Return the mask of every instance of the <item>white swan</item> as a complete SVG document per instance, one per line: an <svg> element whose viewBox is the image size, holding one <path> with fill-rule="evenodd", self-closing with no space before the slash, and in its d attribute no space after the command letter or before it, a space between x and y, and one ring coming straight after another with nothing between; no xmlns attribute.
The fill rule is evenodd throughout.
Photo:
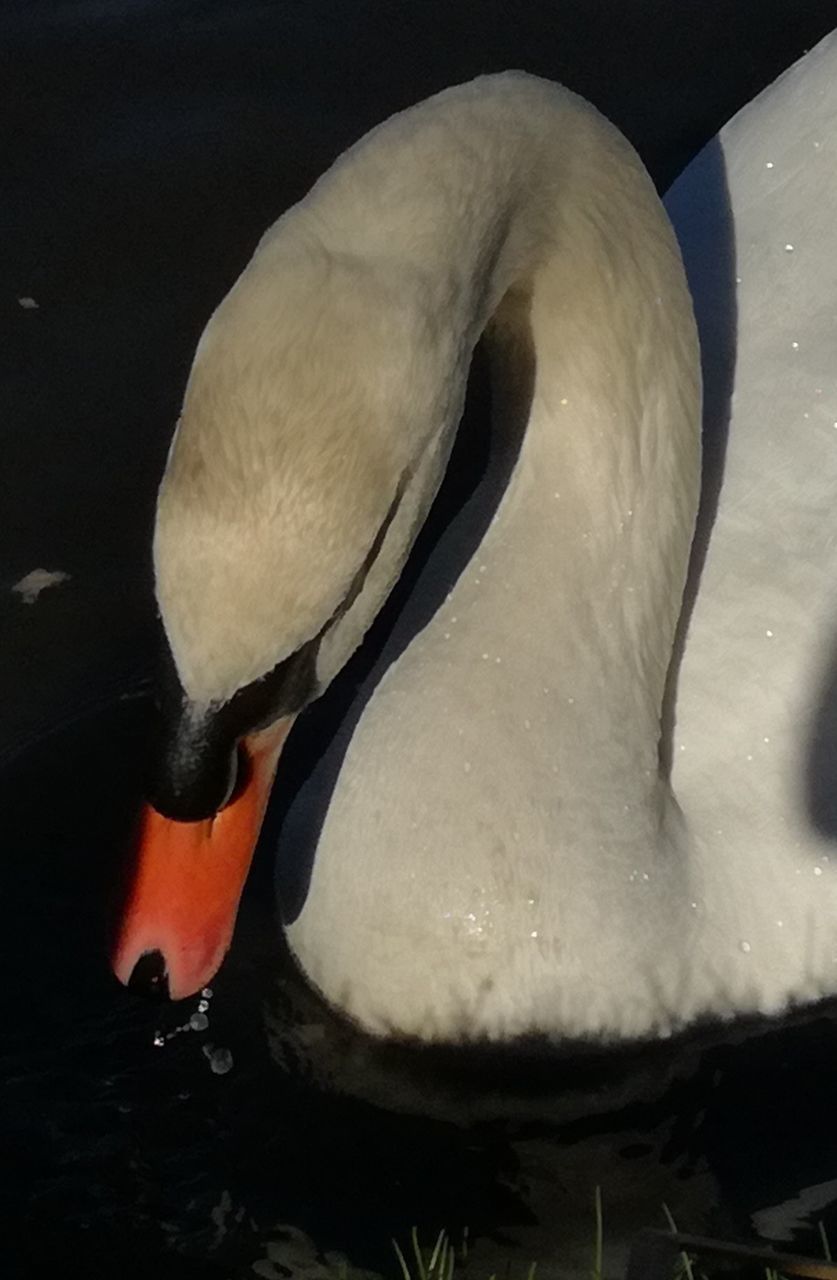
<svg viewBox="0 0 837 1280"><path fill-rule="evenodd" d="M724 489L679 676L673 788L658 764L663 699L692 537L699 473L699 390L692 310L674 237L640 162L619 134L574 94L524 75L491 76L448 91L385 123L352 148L270 232L202 335L160 495L154 548L158 598L178 677L154 802L176 823L151 810L114 964L124 980L148 951L176 996L204 982L226 947L252 838L235 825L257 826L272 765L292 715L347 662L398 575L440 481L460 413L472 348L488 325L496 387L496 451L516 448L515 418L526 409L525 432L494 518L441 606L386 668L360 711L327 806L305 902L286 932L301 966L330 1002L371 1031L438 1039L651 1035L709 1013L775 1009L837 989L837 887L828 857L835 833L815 829L806 792L806 737L822 682L835 582L834 435L804 354L837 293L821 244L835 242L826 197L801 226L784 227L769 198L781 207L788 164L821 165L817 182L836 186L820 155L795 156L809 122L797 98L800 75L819 115L837 107L837 44L832 38L770 92L771 111L744 113L726 132L740 271L738 368ZM415 590L431 597L445 556L460 554L476 517L466 505ZM322 802L328 755L289 815L287 846ZM224 811L234 740L248 734L251 764ZM229 833L238 870L230 885L213 870ZM753 208L743 201L756 170L767 186ZM783 357L800 369L792 385L781 375Z"/></svg>

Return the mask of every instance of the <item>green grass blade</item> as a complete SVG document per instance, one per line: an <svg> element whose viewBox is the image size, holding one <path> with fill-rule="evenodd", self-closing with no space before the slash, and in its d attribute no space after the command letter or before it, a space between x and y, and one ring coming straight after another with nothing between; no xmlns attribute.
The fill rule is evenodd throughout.
<svg viewBox="0 0 837 1280"><path fill-rule="evenodd" d="M401 1272L404 1280L412 1280L409 1268L404 1255L397 1241L393 1238L391 1242L400 1265Z"/></svg>
<svg viewBox="0 0 837 1280"><path fill-rule="evenodd" d="M411 1231L411 1237L414 1256L416 1264L416 1273L419 1280L428 1280L427 1272L423 1255L418 1240L418 1234L417 1229L414 1225Z"/></svg>
<svg viewBox="0 0 837 1280"><path fill-rule="evenodd" d="M695 1280L691 1257L684 1251L680 1254L681 1262L681 1270L680 1274L684 1276L689 1280ZM663 1201L662 1208L670 1230L672 1234L677 1234L678 1229L672 1213L667 1204Z"/></svg>
<svg viewBox="0 0 837 1280"><path fill-rule="evenodd" d="M433 1277L437 1275L440 1255L445 1238L445 1234L444 1230L440 1230L433 1247L427 1267L427 1272L428 1276Z"/></svg>

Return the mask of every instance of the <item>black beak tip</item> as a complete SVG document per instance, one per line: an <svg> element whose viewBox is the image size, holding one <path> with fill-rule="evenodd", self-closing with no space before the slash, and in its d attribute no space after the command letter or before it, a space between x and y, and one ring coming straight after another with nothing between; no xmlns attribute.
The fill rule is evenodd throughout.
<svg viewBox="0 0 837 1280"><path fill-rule="evenodd" d="M170 999L167 970L164 957L159 950L143 953L135 965L128 983L128 988L135 994L163 1001Z"/></svg>

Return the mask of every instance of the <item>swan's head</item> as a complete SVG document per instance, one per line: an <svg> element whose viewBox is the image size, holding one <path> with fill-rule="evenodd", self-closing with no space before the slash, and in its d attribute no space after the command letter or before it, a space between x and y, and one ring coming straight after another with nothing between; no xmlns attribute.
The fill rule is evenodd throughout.
<svg viewBox="0 0 837 1280"><path fill-rule="evenodd" d="M159 495L154 540L156 593L168 649L168 673L160 688L160 734L133 874L114 955L114 969L124 982L137 973L177 998L191 994L211 979L229 945L239 901L282 743L296 715L324 689L358 645L398 575L437 484L440 453L433 428L447 410L421 391L431 380L416 376L417 334L399 335L394 307L375 308L344 280L335 293L331 265L321 286L280 305L256 286L236 286L211 322L200 343Z"/></svg>

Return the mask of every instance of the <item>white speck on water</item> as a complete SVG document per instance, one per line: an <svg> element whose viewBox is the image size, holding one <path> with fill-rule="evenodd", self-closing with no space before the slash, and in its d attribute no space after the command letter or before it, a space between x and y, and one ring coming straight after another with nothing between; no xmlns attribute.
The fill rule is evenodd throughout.
<svg viewBox="0 0 837 1280"><path fill-rule="evenodd" d="M777 918L776 922L776 926L779 928L783 928L784 924L783 920Z"/></svg>
<svg viewBox="0 0 837 1280"><path fill-rule="evenodd" d="M481 656L483 660L488 660L489 656L488 652L483 652Z"/></svg>
<svg viewBox="0 0 837 1280"><path fill-rule="evenodd" d="M770 740L769 736L764 736L762 741L766 744L769 744Z"/></svg>
<svg viewBox="0 0 837 1280"><path fill-rule="evenodd" d="M19 594L24 604L29 605L34 604L44 590L69 580L71 575L62 571L49 571L42 568L37 568L26 575L10 588L15 593Z"/></svg>
<svg viewBox="0 0 837 1280"><path fill-rule="evenodd" d="M742 283L742 277L737 275L735 279L736 279L736 283L738 284Z"/></svg>
<svg viewBox="0 0 837 1280"><path fill-rule="evenodd" d="M535 939L539 938L538 937L538 932L539 931L535 930L530 932L530 938Z"/></svg>
<svg viewBox="0 0 837 1280"><path fill-rule="evenodd" d="M679 749L682 753L683 752L687 749L686 748L685 744L679 744Z"/></svg>
<svg viewBox="0 0 837 1280"><path fill-rule="evenodd" d="M524 720L524 725L525 729L530 730L531 728L531 721L527 718L525 719Z"/></svg>
<svg viewBox="0 0 837 1280"><path fill-rule="evenodd" d="M484 573L486 570L486 565L482 563L479 567L479 573Z"/></svg>
<svg viewBox="0 0 837 1280"><path fill-rule="evenodd" d="M817 140L814 140L812 146L813 144L814 149L820 149L822 145L821 141Z"/></svg>
<svg viewBox="0 0 837 1280"><path fill-rule="evenodd" d="M575 701L574 697L570 696L567 699L567 703L570 705L574 705Z"/></svg>
<svg viewBox="0 0 837 1280"><path fill-rule="evenodd" d="M794 251L794 245L791 243L785 243L784 247L785 251L790 253Z"/></svg>
<svg viewBox="0 0 837 1280"><path fill-rule="evenodd" d="M209 1020L205 1012L198 1011L192 1014L189 1020L189 1028L194 1031L202 1031L207 1029L209 1025Z"/></svg>
<svg viewBox="0 0 837 1280"><path fill-rule="evenodd" d="M753 759L753 755L748 753L746 757L747 761L752 761Z"/></svg>
<svg viewBox="0 0 837 1280"><path fill-rule="evenodd" d="M33 297L29 296L22 296L17 299L19 306L24 310L34 310L39 309L39 305Z"/></svg>
<svg viewBox="0 0 837 1280"><path fill-rule="evenodd" d="M472 923L476 923L476 914L472 912L467 913L465 918Z"/></svg>
<svg viewBox="0 0 837 1280"><path fill-rule="evenodd" d="M449 641L451 634L450 632L445 632L444 635L444 639Z"/></svg>
<svg viewBox="0 0 837 1280"><path fill-rule="evenodd" d="M642 873L642 877L643 882L648 882L650 879L650 875L647 873Z"/></svg>
<svg viewBox="0 0 837 1280"><path fill-rule="evenodd" d="M535 897L527 897L527 903L530 907L535 905L536 901Z"/></svg>
<svg viewBox="0 0 837 1280"><path fill-rule="evenodd" d="M768 638L772 638L774 637L774 633L772 630L768 629L765 632L765 636Z"/></svg>
<svg viewBox="0 0 837 1280"><path fill-rule="evenodd" d="M495 656L495 663L496 665L500 665L502 661L501 657L497 656L496 658Z"/></svg>
<svg viewBox="0 0 837 1280"><path fill-rule="evenodd" d="M799 348L799 342L797 341L791 341L791 346L793 350L798 350Z"/></svg>
<svg viewBox="0 0 837 1280"><path fill-rule="evenodd" d="M231 1069L233 1065L233 1056L229 1049L221 1047L217 1048L208 1044L202 1047L204 1055L208 1059L211 1071L215 1074L222 1075L228 1073Z"/></svg>
<svg viewBox="0 0 837 1280"><path fill-rule="evenodd" d="M803 413L803 417L806 421L810 418L810 414L806 412ZM837 426L837 422L833 425Z"/></svg>
<svg viewBox="0 0 837 1280"><path fill-rule="evenodd" d="M823 874L821 866L815 866L813 869L813 874L816 876L820 876Z"/></svg>
<svg viewBox="0 0 837 1280"><path fill-rule="evenodd" d="M767 161L765 165L766 169L773 169L775 163L771 161Z"/></svg>
<svg viewBox="0 0 837 1280"><path fill-rule="evenodd" d="M153 1045L156 1047L163 1047L165 1043L165 1038L162 1033L156 1032L153 1039Z"/></svg>
<svg viewBox="0 0 837 1280"><path fill-rule="evenodd" d="M556 491L554 493L554 498L556 499L560 499L560 492Z"/></svg>
<svg viewBox="0 0 837 1280"><path fill-rule="evenodd" d="M568 403L568 398L566 397L562 397L560 401L561 405L566 406Z"/></svg>
<svg viewBox="0 0 837 1280"><path fill-rule="evenodd" d="M696 910L697 910L698 906L698 904L696 901L692 901L690 904L691 909Z"/></svg>
<svg viewBox="0 0 837 1280"><path fill-rule="evenodd" d="M464 772L467 774L471 772L472 767L470 761L465 761L463 765Z"/></svg>
<svg viewBox="0 0 837 1280"><path fill-rule="evenodd" d="M450 620L451 624L456 624L457 620L457 616L452 616Z"/></svg>
<svg viewBox="0 0 837 1280"><path fill-rule="evenodd" d="M747 940L742 940L739 945L740 949L743 953L748 954L751 952L751 945Z"/></svg>

